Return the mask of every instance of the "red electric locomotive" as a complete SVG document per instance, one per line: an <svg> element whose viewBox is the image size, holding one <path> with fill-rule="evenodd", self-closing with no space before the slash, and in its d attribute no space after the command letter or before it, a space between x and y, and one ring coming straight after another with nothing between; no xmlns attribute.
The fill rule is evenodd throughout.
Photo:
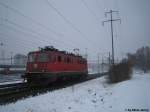
<svg viewBox="0 0 150 112"><path fill-rule="evenodd" d="M88 73L87 66L87 60L81 56L70 53L68 53L64 51L60 51L51 46L47 46L47 47L40 49L39 51L31 52L28 54L28 60L26 69L26 73L24 76L24 78L26 78L28 83L39 84L48 84L48 83L56 81L58 79L72 78L81 77L86 77L87 73Z"/></svg>

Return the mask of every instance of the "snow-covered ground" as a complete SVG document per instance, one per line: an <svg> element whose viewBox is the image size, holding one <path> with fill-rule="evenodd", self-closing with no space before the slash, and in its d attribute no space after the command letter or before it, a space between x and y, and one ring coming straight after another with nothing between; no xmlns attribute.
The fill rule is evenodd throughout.
<svg viewBox="0 0 150 112"><path fill-rule="evenodd" d="M111 85L107 85L105 77L103 77L86 82L70 87L43 94L38 96L32 97L18 101L16 103L0 106L0 112L123 112L128 111L131 109L135 109L139 112L146 112L150 111L150 73L145 74L141 72L142 73L134 73L133 78L130 80L115 84ZM140 109L145 109L145 111L141 111Z"/></svg>

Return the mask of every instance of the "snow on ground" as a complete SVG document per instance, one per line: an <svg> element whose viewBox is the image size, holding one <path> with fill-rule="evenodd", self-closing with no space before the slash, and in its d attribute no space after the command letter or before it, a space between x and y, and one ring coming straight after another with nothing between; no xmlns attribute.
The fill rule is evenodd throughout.
<svg viewBox="0 0 150 112"><path fill-rule="evenodd" d="M103 77L86 82L79 84L76 85L71 87L65 88L51 92L48 92L44 94L34 97L32 97L22 100L16 102L11 104L0 106L0 112L122 112L129 111L126 109L145 109L150 112L150 73L145 74L143 73L134 73L133 78L130 80L115 84L112 85L108 85L105 81L107 80Z"/></svg>

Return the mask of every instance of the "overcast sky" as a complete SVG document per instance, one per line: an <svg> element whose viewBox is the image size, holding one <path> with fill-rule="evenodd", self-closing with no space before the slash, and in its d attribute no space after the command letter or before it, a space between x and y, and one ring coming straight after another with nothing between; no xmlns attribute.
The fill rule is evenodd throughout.
<svg viewBox="0 0 150 112"><path fill-rule="evenodd" d="M106 57L107 52L111 51L111 42L110 23L106 23L103 27L102 22L104 20L109 20L110 16L105 17L104 13L110 10L110 9L119 11L119 13L114 13L113 16L114 19L121 18L121 22L114 22L114 31L115 53L115 58L123 56L128 52L135 52L136 49L143 46L150 45L150 12L150 0L0 0L0 42L4 43L0 50L5 49L5 57L10 56L10 52L13 52L13 54L19 53L26 54L30 51L36 50L40 47L48 45L52 45L59 49L64 50L71 51L75 48L79 48L81 53L83 54L87 51L89 59L96 59L98 53L104 54Z"/></svg>

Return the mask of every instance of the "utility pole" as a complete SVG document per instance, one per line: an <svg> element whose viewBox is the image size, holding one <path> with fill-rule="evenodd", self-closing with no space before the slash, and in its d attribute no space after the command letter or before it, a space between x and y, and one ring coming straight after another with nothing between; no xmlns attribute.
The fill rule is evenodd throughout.
<svg viewBox="0 0 150 112"><path fill-rule="evenodd" d="M98 69L98 73L100 73L100 55L99 57L100 54L98 52L98 67L97 65Z"/></svg>
<svg viewBox="0 0 150 112"><path fill-rule="evenodd" d="M102 75L103 73L104 67L103 64L104 66L104 62L103 58L104 58L102 54L102 65L101 63L102 69Z"/></svg>
<svg viewBox="0 0 150 112"><path fill-rule="evenodd" d="M4 52L3 47L4 45L2 41L0 44L2 51L1 52L1 56L3 63L1 64L5 64L5 50Z"/></svg>
<svg viewBox="0 0 150 112"><path fill-rule="evenodd" d="M88 58L87 49L86 47L85 49L85 58L87 59Z"/></svg>
<svg viewBox="0 0 150 112"><path fill-rule="evenodd" d="M103 21L103 26L105 22L110 22L111 24L111 31L112 45L112 65L114 65L114 44L113 31L113 22L116 21L120 21L121 24L121 19L113 19L113 14L114 12L118 13L118 11L116 11L110 10L109 12L105 12L105 16L107 16L107 14L110 14L110 20Z"/></svg>
<svg viewBox="0 0 150 112"><path fill-rule="evenodd" d="M12 64L13 57L13 52L10 52L11 56L11 66L13 63Z"/></svg>
<svg viewBox="0 0 150 112"><path fill-rule="evenodd" d="M109 63L109 69L111 64L111 60L110 51L109 53L108 59Z"/></svg>

